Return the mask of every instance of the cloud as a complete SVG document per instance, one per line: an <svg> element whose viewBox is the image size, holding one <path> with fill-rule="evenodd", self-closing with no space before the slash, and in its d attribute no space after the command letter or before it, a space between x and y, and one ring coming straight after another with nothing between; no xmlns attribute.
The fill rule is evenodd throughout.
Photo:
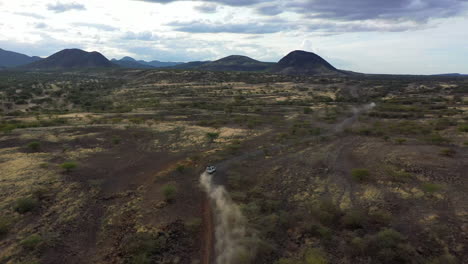
<svg viewBox="0 0 468 264"><path fill-rule="evenodd" d="M87 27L94 28L105 31L114 31L118 30L118 28L108 25L95 23L79 22L75 22L77 23L72 23L73 26L80 27Z"/></svg>
<svg viewBox="0 0 468 264"><path fill-rule="evenodd" d="M260 3L269 2L272 0L203 0L200 2L208 2L221 4L231 6L249 6L254 5ZM136 0L139 1L151 2L156 3L165 4L173 2L182 1L187 1L185 0Z"/></svg>
<svg viewBox="0 0 468 264"><path fill-rule="evenodd" d="M268 34L280 32L284 30L291 29L293 26L287 24L279 23L263 23L259 22L245 23L224 23L218 22L196 21L189 22L172 22L166 25L172 26L174 30L183 32L192 33L226 33L249 34Z"/></svg>
<svg viewBox="0 0 468 264"><path fill-rule="evenodd" d="M216 13L217 9L218 11L218 6L215 4L204 4L194 7L194 9L200 12L205 13Z"/></svg>
<svg viewBox="0 0 468 264"><path fill-rule="evenodd" d="M143 32L125 32L123 36L120 38L123 40L133 40L148 41L153 40L157 37L151 32L149 31L145 31Z"/></svg>
<svg viewBox="0 0 468 264"><path fill-rule="evenodd" d="M309 17L348 21L376 19L410 20L415 21L425 21L432 18L440 18L452 16L458 14L463 8L463 3L467 3L468 0L375 0L355 0L351 1L347 0L292 0L285 3L285 11L291 11L297 13L303 14Z"/></svg>
<svg viewBox="0 0 468 264"><path fill-rule="evenodd" d="M45 19L45 17L44 16L33 13L25 12L15 12L14 14L22 16L31 17L38 19Z"/></svg>
<svg viewBox="0 0 468 264"><path fill-rule="evenodd" d="M52 11L56 13L61 13L73 10L86 10L86 8L83 4L75 3L76 2L68 3L62 3L58 2L54 4L50 4L47 6L48 10Z"/></svg>

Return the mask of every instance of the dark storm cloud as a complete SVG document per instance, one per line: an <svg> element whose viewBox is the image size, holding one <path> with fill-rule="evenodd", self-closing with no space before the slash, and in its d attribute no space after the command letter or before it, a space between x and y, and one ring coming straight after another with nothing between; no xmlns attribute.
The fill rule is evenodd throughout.
<svg viewBox="0 0 468 264"><path fill-rule="evenodd" d="M167 24L173 27L177 31L185 32L190 33L232 33L255 34L265 34L276 33L287 29L292 27L292 26L279 23L222 23L199 21L193 21L189 22L174 22Z"/></svg>
<svg viewBox="0 0 468 264"><path fill-rule="evenodd" d="M61 13L73 10L86 10L85 6L81 4L73 2L74 3L62 3L58 2L54 4L50 4L47 6L48 10L52 11L56 13Z"/></svg>
<svg viewBox="0 0 468 264"><path fill-rule="evenodd" d="M304 14L310 17L347 21L377 19L386 19L422 21L432 18L448 17L458 14L462 9L462 3L467 3L468 0L355 0L351 1L347 0L305 0L301 1L290 1L284 2L285 11L292 11L298 13Z"/></svg>
<svg viewBox="0 0 468 264"><path fill-rule="evenodd" d="M194 9L200 11L198 12L207 13L216 13L218 8L219 7L215 4L204 4L194 7Z"/></svg>

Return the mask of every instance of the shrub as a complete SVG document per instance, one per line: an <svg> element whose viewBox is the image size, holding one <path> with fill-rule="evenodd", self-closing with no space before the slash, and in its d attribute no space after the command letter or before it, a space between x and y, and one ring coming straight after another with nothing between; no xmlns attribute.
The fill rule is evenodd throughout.
<svg viewBox="0 0 468 264"><path fill-rule="evenodd" d="M461 132L468 132L468 124L462 124L458 126L458 130Z"/></svg>
<svg viewBox="0 0 468 264"><path fill-rule="evenodd" d="M448 253L447 253L443 255L435 258L428 263L429 264L458 264L456 257Z"/></svg>
<svg viewBox="0 0 468 264"><path fill-rule="evenodd" d="M11 227L12 222L11 219L3 216L0 216L0 238L1 238L6 235L9 231Z"/></svg>
<svg viewBox="0 0 468 264"><path fill-rule="evenodd" d="M171 184L166 184L162 189L162 190L165 200L169 202L174 200L175 196L176 196L177 190L175 186Z"/></svg>
<svg viewBox="0 0 468 264"><path fill-rule="evenodd" d="M440 134L436 133L433 134L426 138L427 141L433 144L441 144L450 142L450 140L441 136Z"/></svg>
<svg viewBox="0 0 468 264"><path fill-rule="evenodd" d="M305 114L309 114L312 113L312 109L308 107L306 107L303 109L303 113Z"/></svg>
<svg viewBox="0 0 468 264"><path fill-rule="evenodd" d="M437 184L429 183L424 183L422 187L423 191L431 194L440 191L442 188L442 186Z"/></svg>
<svg viewBox="0 0 468 264"><path fill-rule="evenodd" d="M209 142L213 142L219 137L219 133L213 132L209 132L205 134L207 135L206 136L209 141Z"/></svg>
<svg viewBox="0 0 468 264"><path fill-rule="evenodd" d="M43 241L42 237L41 236L37 234L33 234L26 238L21 241L20 240L20 244L23 248L31 251L36 249Z"/></svg>
<svg viewBox="0 0 468 264"><path fill-rule="evenodd" d="M401 145L402 144L406 142L408 140L404 138L399 138L395 139L395 141L396 143Z"/></svg>
<svg viewBox="0 0 468 264"><path fill-rule="evenodd" d="M351 170L351 175L354 180L361 183L366 181L370 180L370 173L368 169L358 168Z"/></svg>
<svg viewBox="0 0 468 264"><path fill-rule="evenodd" d="M449 157L453 157L456 153L456 151L452 149L449 148L445 148L440 151L440 155L446 156Z"/></svg>
<svg viewBox="0 0 468 264"><path fill-rule="evenodd" d="M362 228L365 224L367 221L367 216L365 212L361 210L357 209L353 210L351 210L346 213L342 218L341 220L343 225L347 228L351 229L355 229Z"/></svg>
<svg viewBox="0 0 468 264"><path fill-rule="evenodd" d="M322 200L318 205L312 206L311 211L312 215L317 219L323 224L325 225L329 225L334 224L338 222L342 213L339 207L330 200Z"/></svg>
<svg viewBox="0 0 468 264"><path fill-rule="evenodd" d="M59 166L67 172L69 172L73 170L78 166L76 162L65 162L63 163Z"/></svg>
<svg viewBox="0 0 468 264"><path fill-rule="evenodd" d="M359 237L354 237L349 244L350 246L351 251L350 253L355 256L362 255L364 255L367 247L367 242L366 240Z"/></svg>
<svg viewBox="0 0 468 264"><path fill-rule="evenodd" d="M389 228L386 228L376 234L374 238L374 245L381 249L388 248L392 248L397 246L400 242L404 240L404 238L400 232L399 234L399 232Z"/></svg>
<svg viewBox="0 0 468 264"><path fill-rule="evenodd" d="M202 225L202 220L199 218L193 218L185 222L185 225L188 230L192 232L198 232L200 229Z"/></svg>
<svg viewBox="0 0 468 264"><path fill-rule="evenodd" d="M328 263L325 252L322 250L318 248L311 248L313 249L308 249L305 254L305 264L326 264Z"/></svg>
<svg viewBox="0 0 468 264"><path fill-rule="evenodd" d="M31 142L28 144L27 145L27 146L30 150L35 152L39 151L41 146L39 142L35 141L36 142Z"/></svg>
<svg viewBox="0 0 468 264"><path fill-rule="evenodd" d="M117 136L113 136L112 139L112 143L115 145L120 144L121 140L121 138Z"/></svg>
<svg viewBox="0 0 468 264"><path fill-rule="evenodd" d="M183 173L185 170L186 169L184 165L179 165L176 167L176 171L180 173Z"/></svg>
<svg viewBox="0 0 468 264"><path fill-rule="evenodd" d="M13 209L19 213L23 213L22 214L33 210L39 205L38 200L35 199L30 197L26 197L22 198L19 198L16 202Z"/></svg>
<svg viewBox="0 0 468 264"><path fill-rule="evenodd" d="M153 234L145 233L137 233L132 235L131 235L124 239L124 244L123 252L126 257L130 260L130 263L151 263L151 256L162 252L166 249L167 245L167 235L164 233Z"/></svg>

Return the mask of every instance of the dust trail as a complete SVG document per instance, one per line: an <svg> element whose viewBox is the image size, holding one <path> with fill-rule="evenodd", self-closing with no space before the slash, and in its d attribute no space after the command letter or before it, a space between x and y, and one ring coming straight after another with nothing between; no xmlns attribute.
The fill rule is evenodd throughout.
<svg viewBox="0 0 468 264"><path fill-rule="evenodd" d="M355 107L352 108L353 115L340 123L336 125L333 132L336 133L341 132L347 127L354 123L360 115L371 110L372 109L377 105L373 102L357 108Z"/></svg>
<svg viewBox="0 0 468 264"><path fill-rule="evenodd" d="M215 185L213 182L213 176L205 172L200 175L200 182L207 194L213 204L213 208L216 226L215 229L215 264L246 264L255 252L255 248L248 241L252 241L253 235L246 229L246 220L242 214L240 209L231 199L229 195L223 186Z"/></svg>

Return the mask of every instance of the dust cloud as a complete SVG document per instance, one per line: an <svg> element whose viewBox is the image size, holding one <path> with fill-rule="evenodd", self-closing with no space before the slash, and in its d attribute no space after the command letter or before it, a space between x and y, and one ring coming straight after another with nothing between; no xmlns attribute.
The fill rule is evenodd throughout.
<svg viewBox="0 0 468 264"><path fill-rule="evenodd" d="M228 193L223 186L213 184L213 176L205 172L200 175L200 183L208 195L212 203L215 221L215 264L247 264L254 255L256 249L247 241L251 241L254 235L247 230L246 220L239 207L233 202Z"/></svg>

